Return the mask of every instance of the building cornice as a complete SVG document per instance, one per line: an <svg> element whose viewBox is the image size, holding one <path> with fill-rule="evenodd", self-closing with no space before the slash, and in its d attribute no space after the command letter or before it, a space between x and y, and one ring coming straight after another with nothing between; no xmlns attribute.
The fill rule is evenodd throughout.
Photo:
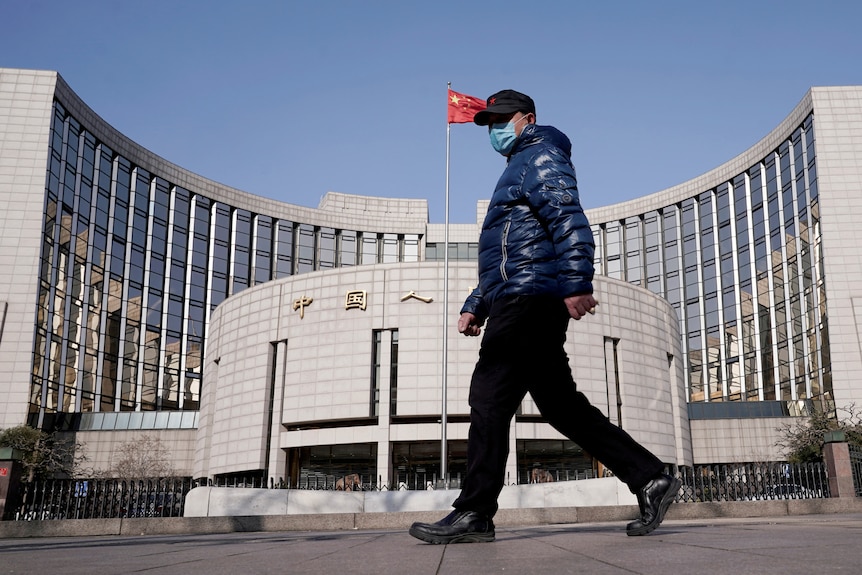
<svg viewBox="0 0 862 575"><path fill-rule="evenodd" d="M57 72L31 71L35 75L53 75L56 79L55 96L68 112L101 142L134 164L171 183L213 200L255 213L312 225L372 231L385 230L392 233L407 233L424 234L424 228L428 221L428 200L374 197L328 192L321 198L318 209L300 206L256 195L213 181L181 167L161 157L125 136L101 117L80 98Z"/></svg>

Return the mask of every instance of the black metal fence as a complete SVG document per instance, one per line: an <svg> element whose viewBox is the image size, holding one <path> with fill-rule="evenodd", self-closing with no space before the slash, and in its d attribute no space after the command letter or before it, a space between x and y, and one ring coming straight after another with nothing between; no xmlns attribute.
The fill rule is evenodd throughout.
<svg viewBox="0 0 862 575"><path fill-rule="evenodd" d="M27 483L22 486L21 502L15 513L15 520L80 519L101 518L150 517L182 517L184 508L185 496L195 485L191 478L154 478L129 480L109 479L52 479Z"/></svg>
<svg viewBox="0 0 862 575"><path fill-rule="evenodd" d="M754 501L758 500L826 498L830 496L826 468L823 463L792 464L788 463L749 463L734 465L713 465L677 468L676 475L683 481L683 486L677 498L677 502L734 501ZM306 490L345 490L362 491L423 490L444 488L443 482L435 474L413 473L395 475L389 483L383 483L380 476L357 474L344 475L320 473L303 473L292 488ZM244 487L285 489L289 487L283 480L267 485L256 476L223 478L212 480L208 484L223 487ZM592 478L587 475L574 475L553 477L549 481L566 481ZM445 487L452 489L460 488L461 479L459 475L451 478ZM862 479L862 449L858 453L858 476ZM507 478L504 484L511 485L517 484Z"/></svg>
<svg viewBox="0 0 862 575"><path fill-rule="evenodd" d="M327 473L303 473L292 487L283 479L266 481L256 474L247 476L235 475L210 479L207 484L216 487L245 488L255 488L317 490L374 491L402 490L422 490L444 488L436 473L399 473L388 483L383 482L381 476L360 473L343 475ZM446 488L460 489L461 475L450 478Z"/></svg>
<svg viewBox="0 0 862 575"><path fill-rule="evenodd" d="M190 478L154 478L129 480L109 479L54 479L24 484L19 505L14 516L16 520L30 520L183 516L186 493L199 484ZM677 498L678 502L704 502L826 498L830 496L825 464L819 463L807 464L766 463L681 467L675 473L684 483ZM418 474L400 475L385 485L379 476L349 474L344 476L316 474L302 476L298 489L375 491L396 490L422 490L442 487L436 476ZM236 477L208 480L207 485L242 488L288 488L283 481L266 483L259 476ZM851 447L856 495L862 495L862 449ZM447 487L457 489L460 485L460 477L451 479Z"/></svg>
<svg viewBox="0 0 862 575"><path fill-rule="evenodd" d="M826 466L822 463L793 464L787 463L750 464L680 467L677 474L684 483L676 501L688 502L748 501L786 499L807 499L826 498L830 496Z"/></svg>

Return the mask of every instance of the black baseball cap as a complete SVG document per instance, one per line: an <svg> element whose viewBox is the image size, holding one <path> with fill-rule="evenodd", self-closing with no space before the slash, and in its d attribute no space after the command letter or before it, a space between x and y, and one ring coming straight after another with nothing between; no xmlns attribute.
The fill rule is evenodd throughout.
<svg viewBox="0 0 862 575"><path fill-rule="evenodd" d="M488 97L487 102L487 108L475 114L473 120L475 124L484 126L490 124L489 117L492 114L510 114L516 112L531 113L535 114L535 105L532 99L528 96L514 90L502 90Z"/></svg>

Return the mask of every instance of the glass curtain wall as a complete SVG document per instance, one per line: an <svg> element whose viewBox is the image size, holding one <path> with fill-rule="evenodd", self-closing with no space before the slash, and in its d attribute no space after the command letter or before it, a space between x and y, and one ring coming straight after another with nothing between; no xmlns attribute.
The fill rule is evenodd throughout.
<svg viewBox="0 0 862 575"><path fill-rule="evenodd" d="M187 190L141 168L97 140L59 104L54 105L46 181L45 212L32 373L29 422L36 427L75 428L75 414L92 412L198 410L206 332L210 314L226 297L263 282L309 271L362 264L418 261L421 236L328 228L249 212Z"/></svg>
<svg viewBox="0 0 862 575"><path fill-rule="evenodd" d="M828 319L821 253L821 241L813 124L812 114L774 151L733 179L676 204L632 218L593 225L598 273L640 285L667 299L679 315L690 402L780 400L791 405L790 412L831 408L831 390Z"/></svg>
<svg viewBox="0 0 862 575"><path fill-rule="evenodd" d="M374 263L419 261L420 235L322 227L249 212L187 190L137 166L98 140L55 102L51 128L30 402L30 423L41 426L71 426L64 414L124 411L197 410L207 325L212 310L230 295L263 282L309 271ZM692 198L637 216L593 225L598 273L640 285L666 298L678 313L690 402L781 400L801 407L831 407L828 313L822 264L813 114L780 146L744 172ZM450 258L475 258L473 244L450 245ZM442 259L442 246L428 245L425 259Z"/></svg>

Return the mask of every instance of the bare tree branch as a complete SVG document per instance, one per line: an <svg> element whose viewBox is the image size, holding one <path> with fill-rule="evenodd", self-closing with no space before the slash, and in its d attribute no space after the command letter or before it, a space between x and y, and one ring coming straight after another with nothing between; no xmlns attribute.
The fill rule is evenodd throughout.
<svg viewBox="0 0 862 575"><path fill-rule="evenodd" d="M788 460L792 462L813 462L822 460L822 451L824 444L824 433L832 431L844 431L848 442L862 446L862 412L853 403L845 407L838 408L836 414L825 412L816 412L807 418L801 419L791 424L786 424L777 428L782 437L775 443L783 451Z"/></svg>
<svg viewBox="0 0 862 575"><path fill-rule="evenodd" d="M171 463L171 451L167 446L163 445L160 438L144 434L135 439L121 444L114 453L114 463L111 469L111 474L115 477L132 478L155 477L175 477L176 472Z"/></svg>
<svg viewBox="0 0 862 575"><path fill-rule="evenodd" d="M71 439L63 438L56 434L49 434L25 425L21 425L0 431L0 447L9 447L20 451L25 454L21 462L26 475L26 481L30 482L35 479L62 476L74 477L79 475L83 465L87 460L84 445Z"/></svg>

